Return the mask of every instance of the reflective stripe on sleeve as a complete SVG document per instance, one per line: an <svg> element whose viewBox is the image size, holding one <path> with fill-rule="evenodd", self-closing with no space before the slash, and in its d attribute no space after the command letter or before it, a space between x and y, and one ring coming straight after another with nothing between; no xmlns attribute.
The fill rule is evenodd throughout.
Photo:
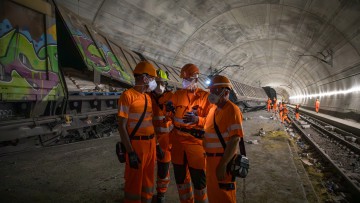
<svg viewBox="0 0 360 203"><path fill-rule="evenodd" d="M139 119L141 117L142 113L129 113L129 118L132 119ZM146 112L144 118L151 117L151 113Z"/></svg>
<svg viewBox="0 0 360 203"><path fill-rule="evenodd" d="M230 125L227 129L229 131L236 130L240 129L238 130L243 130L242 127L242 125L240 124L234 124Z"/></svg>
<svg viewBox="0 0 360 203"><path fill-rule="evenodd" d="M129 107L128 106L120 105L119 106L119 111L122 112L126 113L127 115L129 112Z"/></svg>
<svg viewBox="0 0 360 203"><path fill-rule="evenodd" d="M223 148L222 144L220 142L212 143L206 142L205 144L205 148ZM229 142L225 142L227 146L228 143Z"/></svg>
<svg viewBox="0 0 360 203"><path fill-rule="evenodd" d="M153 125L152 121L147 120L143 120L140 126L140 128L152 126ZM130 122L129 126L130 128L134 128L136 126L137 122L138 121L134 122Z"/></svg>
<svg viewBox="0 0 360 203"><path fill-rule="evenodd" d="M160 121L166 118L164 117L166 116L155 116L154 115L153 120L160 120Z"/></svg>
<svg viewBox="0 0 360 203"><path fill-rule="evenodd" d="M170 126L169 128L159 127L155 127L155 131L161 133L167 133L171 131Z"/></svg>
<svg viewBox="0 0 360 203"><path fill-rule="evenodd" d="M205 133L205 137L208 138L218 138L217 134L215 133ZM229 133L227 132L223 133L221 133L222 137L225 138L229 137Z"/></svg>

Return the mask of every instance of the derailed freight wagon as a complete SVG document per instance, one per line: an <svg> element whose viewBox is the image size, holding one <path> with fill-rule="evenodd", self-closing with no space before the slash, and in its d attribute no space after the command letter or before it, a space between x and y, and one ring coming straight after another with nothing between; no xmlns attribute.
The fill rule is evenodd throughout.
<svg viewBox="0 0 360 203"><path fill-rule="evenodd" d="M125 50L83 23L75 15L57 8L53 4L42 1L27 2L26 4L6 0L0 2L0 141L3 145L8 143L15 144L21 138L35 136L41 145L50 145L59 142L70 142L95 137L106 136L116 129L117 100L124 89L131 87L134 83L132 68L140 59L135 53Z"/></svg>

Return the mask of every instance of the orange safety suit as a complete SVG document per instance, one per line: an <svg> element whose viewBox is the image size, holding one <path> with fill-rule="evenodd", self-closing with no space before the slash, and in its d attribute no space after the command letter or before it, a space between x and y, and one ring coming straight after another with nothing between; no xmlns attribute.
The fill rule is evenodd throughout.
<svg viewBox="0 0 360 203"><path fill-rule="evenodd" d="M175 111L173 119L174 128L171 137L172 148L171 152L172 162L174 166L174 172L178 190L179 196L181 202L194 202L194 197L196 202L207 202L206 183L206 179L205 170L206 166L205 159L205 152L202 145L202 139L197 136L203 136L203 125L204 127L206 117L210 109L213 105L207 99L209 93L199 88L197 88L192 92L186 89L176 91L171 100L175 108ZM183 118L186 112L193 112L198 115L199 120L198 123L188 124L190 123L184 123ZM194 186L194 195L193 193L189 173Z"/></svg>
<svg viewBox="0 0 360 203"><path fill-rule="evenodd" d="M277 108L277 99L274 98L273 103L273 112L276 112Z"/></svg>
<svg viewBox="0 0 360 203"><path fill-rule="evenodd" d="M297 119L298 121L300 116L299 113L299 105L296 105L295 110L296 121Z"/></svg>
<svg viewBox="0 0 360 203"><path fill-rule="evenodd" d="M283 109L282 123L284 123L284 121L287 121L290 125L291 122L288 117L288 114L289 112L286 106L284 106Z"/></svg>
<svg viewBox="0 0 360 203"><path fill-rule="evenodd" d="M320 106L320 101L318 100L316 100L315 105L315 110L318 114Z"/></svg>
<svg viewBox="0 0 360 203"><path fill-rule="evenodd" d="M272 102L270 98L269 98L267 102L267 110L269 113L271 106Z"/></svg>
<svg viewBox="0 0 360 203"><path fill-rule="evenodd" d="M157 190L158 194L161 193L166 193L167 189L170 182L170 177L169 168L171 160L171 156L170 152L171 150L171 146L169 142L169 136L170 132L173 128L171 120L166 119L166 104L171 98L173 94L171 91L165 91L162 95L158 96L151 94L152 101L153 107L152 105L153 111L153 123L157 137L158 142L161 148L164 153L164 158L160 160L158 157L157 162L158 162L157 181Z"/></svg>
<svg viewBox="0 0 360 203"><path fill-rule="evenodd" d="M140 126L131 141L130 139L132 147L140 159L139 169L130 168L128 155L126 158L125 175L125 197L124 202L151 202L154 188L154 178L156 154L156 143L154 137L154 128L152 122L152 104L150 96L139 92L132 88L124 91L118 102L118 116L120 117L127 118L127 131L129 136L136 125L144 110L145 100L145 95L147 98L147 110L143 120Z"/></svg>
<svg viewBox="0 0 360 203"><path fill-rule="evenodd" d="M232 177L232 176L227 174L224 181L218 181L216 174L216 170L222 157L224 153L224 149L216 133L214 126L214 115L215 117L215 121L223 138L226 143L234 136L242 138L244 135L242 125L242 114L239 108L234 104L230 101L228 101L221 109L217 109L217 107L213 107L210 111L208 116L206 120L205 129L204 147L207 155L206 159L207 163L206 173L207 179L208 196L209 202L222 202L227 203L236 202L236 183Z"/></svg>
<svg viewBox="0 0 360 203"><path fill-rule="evenodd" d="M279 108L279 115L280 119L282 119L283 113L283 107L282 103L280 103Z"/></svg>

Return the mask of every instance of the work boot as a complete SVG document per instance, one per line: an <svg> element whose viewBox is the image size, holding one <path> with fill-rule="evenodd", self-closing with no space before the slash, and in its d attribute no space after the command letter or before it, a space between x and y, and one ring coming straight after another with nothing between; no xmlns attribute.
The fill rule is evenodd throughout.
<svg viewBox="0 0 360 203"><path fill-rule="evenodd" d="M157 193L157 203L165 203L165 194L163 193Z"/></svg>

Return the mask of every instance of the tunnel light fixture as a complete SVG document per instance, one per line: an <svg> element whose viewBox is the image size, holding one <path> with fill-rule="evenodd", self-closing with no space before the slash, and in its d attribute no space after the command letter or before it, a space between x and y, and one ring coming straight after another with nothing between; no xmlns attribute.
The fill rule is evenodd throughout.
<svg viewBox="0 0 360 203"><path fill-rule="evenodd" d="M360 86L356 86L346 90L333 91L322 93L316 94L302 95L290 96L289 99L295 99L314 98L328 96L343 94L347 94L355 92L360 92Z"/></svg>

